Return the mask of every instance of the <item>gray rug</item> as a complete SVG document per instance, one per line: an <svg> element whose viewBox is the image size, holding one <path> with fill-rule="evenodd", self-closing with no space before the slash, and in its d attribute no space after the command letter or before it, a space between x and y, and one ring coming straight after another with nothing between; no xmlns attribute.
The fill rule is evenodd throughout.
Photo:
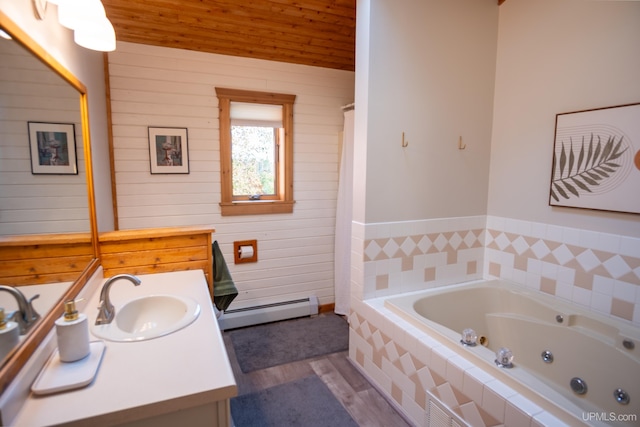
<svg viewBox="0 0 640 427"><path fill-rule="evenodd" d="M231 414L236 427L294 427L357 427L358 425L319 377L313 375L303 379L275 386L259 392L239 396L231 399Z"/></svg>
<svg viewBox="0 0 640 427"><path fill-rule="evenodd" d="M341 351L348 350L348 324L346 320L334 313L324 313L317 316L288 320L238 329L229 332L240 368L244 373L305 359Z"/></svg>

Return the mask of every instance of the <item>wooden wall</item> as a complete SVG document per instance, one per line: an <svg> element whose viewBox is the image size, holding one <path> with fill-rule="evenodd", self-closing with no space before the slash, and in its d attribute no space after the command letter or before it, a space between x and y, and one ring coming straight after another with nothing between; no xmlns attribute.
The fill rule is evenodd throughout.
<svg viewBox="0 0 640 427"><path fill-rule="evenodd" d="M210 227L193 226L143 229L108 232L99 234L99 244L104 277L110 277L120 273L145 274L202 269L205 274L211 295L213 295L212 236L214 229ZM76 280L94 257L90 234L53 234L12 237L0 237L0 284L16 286L72 281Z"/></svg>
<svg viewBox="0 0 640 427"><path fill-rule="evenodd" d="M0 284L15 286L73 281L77 279L94 257L90 233L78 233L76 234L51 234L8 237L0 237Z"/></svg>
<svg viewBox="0 0 640 427"><path fill-rule="evenodd" d="M109 68L119 228L125 230L152 227L168 227L215 224L215 235L239 292L231 307L236 308L317 295L322 305L334 303L334 240L336 203L338 183L339 139L344 120L341 106L354 102L354 73L345 71L119 42L117 51L109 53ZM294 212L290 214L250 215L236 217L220 216L220 165L218 109L215 87L295 94L294 115ZM188 128L189 174L150 174L148 126ZM233 241L258 239L258 263L233 264Z"/></svg>
<svg viewBox="0 0 640 427"><path fill-rule="evenodd" d="M176 227L174 228L161 228L118 231L102 233L99 236L101 259L105 277L111 277L117 274L127 273L136 275L200 269L204 270L211 296L213 296L212 247L212 238L213 228L195 227Z"/></svg>

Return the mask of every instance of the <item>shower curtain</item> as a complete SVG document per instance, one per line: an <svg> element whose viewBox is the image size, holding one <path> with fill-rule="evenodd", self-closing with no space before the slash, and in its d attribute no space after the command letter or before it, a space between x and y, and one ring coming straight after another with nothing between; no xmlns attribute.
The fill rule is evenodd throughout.
<svg viewBox="0 0 640 427"><path fill-rule="evenodd" d="M343 111L352 108L344 113L344 126L337 201L334 261L335 271L334 275L335 285L335 313L348 316L350 308L350 275L351 253L351 233L353 198L353 146L354 124L354 111L352 106L349 107L343 107Z"/></svg>

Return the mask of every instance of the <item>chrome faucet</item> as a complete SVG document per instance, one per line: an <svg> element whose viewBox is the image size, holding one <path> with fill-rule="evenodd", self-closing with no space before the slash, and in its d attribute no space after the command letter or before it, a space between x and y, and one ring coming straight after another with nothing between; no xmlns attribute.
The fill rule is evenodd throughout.
<svg viewBox="0 0 640 427"><path fill-rule="evenodd" d="M115 308L110 301L109 294L111 285L116 281L120 279L125 279L130 281L136 286L140 285L141 281L140 279L133 275L127 274L119 274L108 279L104 284L101 290L99 308L98 306L99 312L95 324L98 325L109 324L113 320L115 313Z"/></svg>
<svg viewBox="0 0 640 427"><path fill-rule="evenodd" d="M4 285L0 285L0 291L5 291L11 294L16 299L19 309L7 315L7 320L15 321L19 325L20 335L25 335L36 322L41 317L32 306L32 301L41 295L37 294L28 300L23 293L18 288Z"/></svg>

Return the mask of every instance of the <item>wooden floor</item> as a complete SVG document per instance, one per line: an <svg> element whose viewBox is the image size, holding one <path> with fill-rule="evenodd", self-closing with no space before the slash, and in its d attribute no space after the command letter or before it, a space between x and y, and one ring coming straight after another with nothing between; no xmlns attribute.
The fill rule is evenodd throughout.
<svg viewBox="0 0 640 427"><path fill-rule="evenodd" d="M223 331L223 337L228 354L238 387L238 394L243 395L315 374L321 378L358 424L363 427L406 427L410 426L372 385L359 372L348 359L348 352L346 351L273 367L245 374L240 370L229 334Z"/></svg>

